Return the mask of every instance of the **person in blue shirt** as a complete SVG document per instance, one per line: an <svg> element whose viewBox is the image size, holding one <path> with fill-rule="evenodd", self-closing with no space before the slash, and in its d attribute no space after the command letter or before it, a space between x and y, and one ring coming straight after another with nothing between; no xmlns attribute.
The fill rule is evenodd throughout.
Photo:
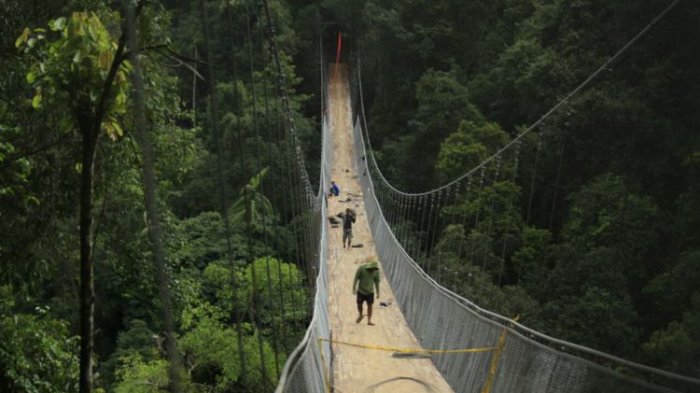
<svg viewBox="0 0 700 393"><path fill-rule="evenodd" d="M338 196L340 192L339 186L334 182L336 181L331 181L331 187L330 185L329 195L332 196Z"/></svg>

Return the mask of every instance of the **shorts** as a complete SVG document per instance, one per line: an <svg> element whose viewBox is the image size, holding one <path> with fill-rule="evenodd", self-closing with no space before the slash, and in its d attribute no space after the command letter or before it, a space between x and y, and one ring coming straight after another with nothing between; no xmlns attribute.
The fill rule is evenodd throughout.
<svg viewBox="0 0 700 393"><path fill-rule="evenodd" d="M350 228L346 228L348 229L344 229L343 234L343 243L347 242L345 241L347 240L351 242L352 240L353 235L352 234L352 229Z"/></svg>
<svg viewBox="0 0 700 393"><path fill-rule="evenodd" d="M357 292L357 303L360 304L366 301L368 305L372 305L374 301L374 293L368 294L363 294L359 292Z"/></svg>

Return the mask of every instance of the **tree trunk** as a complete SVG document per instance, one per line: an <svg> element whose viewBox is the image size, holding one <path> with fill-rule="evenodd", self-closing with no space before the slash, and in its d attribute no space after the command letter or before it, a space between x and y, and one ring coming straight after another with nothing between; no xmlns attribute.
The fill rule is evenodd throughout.
<svg viewBox="0 0 700 393"><path fill-rule="evenodd" d="M92 258L92 215L94 172L94 168L96 157L98 134L94 132L87 114L79 122L83 137L82 150L82 162L80 192L80 320L80 334L81 338L80 353L80 369L79 392L84 393L91 393L93 389L93 359L92 355L94 344L94 305L95 301L94 286L94 266Z"/></svg>
<svg viewBox="0 0 700 393"><path fill-rule="evenodd" d="M127 22L126 20L128 42L134 54L131 58L133 69L132 77L135 102L136 122L135 135L141 149L143 161L142 168L148 233L154 255L154 262L157 274L156 279L157 280L165 330L167 355L169 360L168 374L169 378L169 391L176 393L182 392L181 371L180 359L176 341L170 289L170 280L166 265L165 249L160 221L160 212L158 207L157 182L155 171L155 159L149 136L148 124L145 111L145 91L141 68L138 55L138 44L136 26L136 13L127 4L126 9Z"/></svg>
<svg viewBox="0 0 700 393"><path fill-rule="evenodd" d="M123 55L126 41L126 37L123 33L118 43L110 69L105 79L99 101L95 107L88 103L77 101L74 108L78 126L82 136L82 148L80 198L80 331L81 338L80 353L79 393L93 393L93 377L94 321L95 301L94 278L94 267L91 241L93 232L92 223L93 219L92 214L94 178L94 169L96 158L98 142L103 120L109 106L110 94L114 80L123 60ZM137 2L135 14L139 13L144 4L143 0ZM71 100L77 100L76 96L71 96Z"/></svg>

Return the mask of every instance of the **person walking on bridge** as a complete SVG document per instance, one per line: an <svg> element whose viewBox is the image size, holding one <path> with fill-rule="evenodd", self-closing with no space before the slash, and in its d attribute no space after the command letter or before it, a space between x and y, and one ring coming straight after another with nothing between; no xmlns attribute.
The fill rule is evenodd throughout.
<svg viewBox="0 0 700 393"><path fill-rule="evenodd" d="M346 248L347 243L347 249L351 249L352 235L352 224L356 222L355 211L349 208L348 207L342 217L343 221L343 247Z"/></svg>
<svg viewBox="0 0 700 393"><path fill-rule="evenodd" d="M379 298L380 290L379 284L380 278L378 262L372 258L368 258L365 263L359 266L356 272L353 283L353 294L356 295L357 309L359 314L355 322L358 323L363 319L363 303L367 302L367 319L368 325L373 326L372 319L372 308L375 297L375 287L376 289L376 297Z"/></svg>

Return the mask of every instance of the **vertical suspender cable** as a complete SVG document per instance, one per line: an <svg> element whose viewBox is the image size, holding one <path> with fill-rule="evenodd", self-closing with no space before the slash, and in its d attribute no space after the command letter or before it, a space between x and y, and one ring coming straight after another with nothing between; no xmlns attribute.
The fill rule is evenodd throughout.
<svg viewBox="0 0 700 393"><path fill-rule="evenodd" d="M417 242L416 248L414 253L415 255L415 260L420 263L421 253L421 248L423 241L423 234L425 230L426 224L426 219L429 219L429 212L428 214L429 207L432 208L432 204L433 194L423 196L423 203L418 231L416 232Z"/></svg>
<svg viewBox="0 0 700 393"><path fill-rule="evenodd" d="M471 232L467 226L467 221L469 200L471 188L471 183L472 179L470 175L467 179L467 183L465 187L464 206L462 213L461 227L463 228L464 232L464 237L460 240L459 247L457 254L461 257L464 252L464 242L468 239Z"/></svg>
<svg viewBox="0 0 700 393"><path fill-rule="evenodd" d="M272 289L272 279L270 267L270 257L269 253L265 253L265 272L267 276L268 307L271 312L279 305L278 311L281 323L279 327L274 326L274 317L271 322L275 332L272 336L272 343L275 354L275 371L278 376L280 372L279 355L279 348L278 333L285 337L284 316L284 304L282 301L283 294L281 289L278 304L274 306L272 303L274 295ZM271 168L274 163L272 155L272 139L270 136L270 113L267 92L267 81L263 79L263 102L265 113L263 128L265 129L265 139L269 146L267 150L268 168ZM259 42L260 46L261 68L264 76L266 72L267 66L264 41L262 35L262 29L259 29L260 35ZM268 218L263 216L263 235L266 243L271 249L275 249L272 241L268 239L269 233L267 226ZM258 154L258 159L261 158L259 144L257 142L256 147ZM265 191L264 184L264 180L261 180L261 191ZM274 184L271 184L272 190L272 195L276 195L274 188ZM282 283L282 277L278 274L278 280Z"/></svg>
<svg viewBox="0 0 700 393"><path fill-rule="evenodd" d="M402 235L402 244L407 253L409 250L409 243L408 241L409 237L411 217L416 209L416 202L418 198L414 198L408 195L404 195L405 205L406 207L402 218L403 222Z"/></svg>
<svg viewBox="0 0 700 393"><path fill-rule="evenodd" d="M499 275L498 282L499 288L502 284L502 279L505 267L505 254L507 249L508 235L508 228L504 228L503 233L501 255L501 265L499 271ZM516 145L513 172L511 182L515 185L516 180L519 167L519 158L522 142L518 141Z"/></svg>
<svg viewBox="0 0 700 393"><path fill-rule="evenodd" d="M290 160L290 154L288 150L288 144L284 139L283 127L284 123L282 116L282 112L279 106L280 101L278 98L275 102L275 112L277 116L276 124L277 136L280 146L280 153L286 164L280 166L280 177L284 182L282 192L291 197L289 207L287 204L287 198L282 198L283 204L284 215L288 221L288 225L291 225L294 247L290 244L285 247L287 251L286 255L289 261L294 261L294 265L298 266L301 259L299 252L298 241L299 237L298 235L296 218L298 217L298 209L297 209L294 196L297 195L297 191L293 187L293 183L291 180L291 173L293 166ZM297 299L295 299L295 287L292 285L291 297L292 313L297 316ZM306 265L300 267L306 277ZM290 265L289 276L293 277ZM290 248L294 250L294 255L290 252Z"/></svg>
<svg viewBox="0 0 700 393"><path fill-rule="evenodd" d="M436 242L438 238L438 234L440 230L440 224L439 226L440 218L440 211L442 206L446 205L450 195L450 187L445 189L444 197L442 193L438 193L438 202L436 212L436 216L433 227L432 232L432 236L431 243L430 252L428 256L428 272L430 273L432 262L433 256L434 258L433 251L436 246ZM443 197L445 202L443 203ZM439 254L438 256L435 258L439 258Z"/></svg>
<svg viewBox="0 0 700 393"><path fill-rule="evenodd" d="M270 382L266 367L265 354L263 342L262 331L260 323L260 304L257 274L253 258L253 254L251 226L253 217L253 201L249 198L255 198L254 190L245 193L247 209L252 210L248 212L249 227L248 230L248 244L251 261L251 268L253 284L252 304L253 312L252 319L257 331L258 344L258 348L260 359L260 368L263 381ZM249 1L246 1L246 12L249 64L251 91L254 135L256 149L259 144L259 128L257 110L257 96L254 72L253 55L253 41L251 31L251 11ZM260 167L259 150L256 155L256 172L261 176L263 169ZM262 176L260 180L262 182Z"/></svg>
<svg viewBox="0 0 700 393"><path fill-rule="evenodd" d="M219 192L219 202L225 231L227 256L231 265L234 304L236 304L238 285L236 278L235 266L235 262L233 258L233 247L231 241L232 232L230 226L228 214L227 189L223 174L223 161L222 157L224 153L221 144L221 140L220 131L218 127L217 106L215 94L215 76L209 36L208 19L204 0L199 0L200 10L203 28L209 76L208 82L209 88L209 124L214 134L217 147L217 176ZM239 353L239 360L241 368L241 378L243 386L248 386L247 375L247 369L241 324L241 319L240 310L237 306L234 311L236 320L237 342Z"/></svg>
<svg viewBox="0 0 700 393"><path fill-rule="evenodd" d="M499 155L495 161L495 166L496 166L494 174L490 184L490 202L488 220L488 224L485 237L486 243L482 249L482 270L485 269L486 261L488 257L489 251L493 252L491 248L493 245L491 241L492 237L494 219L495 193L495 186L499 180L502 160L502 156Z"/></svg>
<svg viewBox="0 0 700 393"><path fill-rule="evenodd" d="M262 1L268 28L268 35L275 65L277 72L277 87L282 101L283 109L289 129L289 136L293 143L292 147L294 151L300 175L301 186L303 186L303 200L306 208L303 214L307 222L307 228L311 224L308 218L311 206L309 198L310 188L308 182L308 178L304 175L305 171L305 167L301 150L295 127L289 102L285 89L285 75L283 72L279 55L279 51L276 40L274 27L272 23L267 0ZM310 251L311 247L311 241L310 236L305 236L304 240L307 244L305 250L305 257L307 273L307 281L309 285L313 285L314 279L310 267L312 255Z"/></svg>

